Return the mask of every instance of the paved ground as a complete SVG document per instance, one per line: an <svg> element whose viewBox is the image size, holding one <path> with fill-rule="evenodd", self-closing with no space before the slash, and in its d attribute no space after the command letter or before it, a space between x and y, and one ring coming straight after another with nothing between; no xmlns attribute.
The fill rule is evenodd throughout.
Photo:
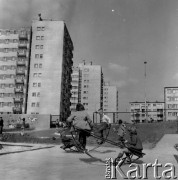
<svg viewBox="0 0 178 180"><path fill-rule="evenodd" d="M18 153L0 154L0 176L2 180L25 180L23 179L30 180L93 180L91 179L100 180L105 180L105 173L106 169L105 164L105 158L113 158L119 153L119 149L115 148L103 147L98 148L97 150L91 153L93 156L98 158L97 160L89 157L85 154L74 153L69 153L65 152L57 146L49 148L45 148L50 146L43 145L39 145L44 148L37 150L37 146L40 146L35 144L36 150L31 151L26 151ZM143 151L147 154L139 161L138 161L140 169L140 174L143 175L142 171L143 171L142 163L154 163L157 158L158 162L163 164L163 167L167 163L172 163L175 167L175 173L178 177L178 164L174 156L178 154L178 151L173 147L178 141L178 135L165 135L153 150L147 149ZM153 176L153 168L148 168L148 180L156 179ZM127 171L133 169L133 167L129 169L129 165L124 165L122 168L123 172L127 173ZM164 168L158 167L158 175L161 175L162 171L166 169L170 169L170 167ZM116 175L117 179L124 179L117 173Z"/></svg>

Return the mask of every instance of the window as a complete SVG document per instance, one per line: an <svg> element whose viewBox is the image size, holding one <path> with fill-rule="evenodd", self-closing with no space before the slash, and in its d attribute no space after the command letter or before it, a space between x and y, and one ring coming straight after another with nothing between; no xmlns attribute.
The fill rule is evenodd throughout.
<svg viewBox="0 0 178 180"><path fill-rule="evenodd" d="M40 45L40 49L43 49L43 45Z"/></svg>
<svg viewBox="0 0 178 180"><path fill-rule="evenodd" d="M88 80L84 80L85 83L88 83L90 81Z"/></svg>
<svg viewBox="0 0 178 180"><path fill-rule="evenodd" d="M38 77L41 77L42 75L42 73L38 73Z"/></svg>
<svg viewBox="0 0 178 180"><path fill-rule="evenodd" d="M13 88L14 86L14 84L9 84L9 88Z"/></svg>
<svg viewBox="0 0 178 180"><path fill-rule="evenodd" d="M40 92L38 92L37 95L37 97L40 97Z"/></svg>
<svg viewBox="0 0 178 180"><path fill-rule="evenodd" d="M4 48L4 52L7 53L8 52L8 48Z"/></svg>
<svg viewBox="0 0 178 180"><path fill-rule="evenodd" d="M40 36L36 36L36 40L40 40Z"/></svg>
<svg viewBox="0 0 178 180"><path fill-rule="evenodd" d="M40 54L40 58L43 58L43 54Z"/></svg>
<svg viewBox="0 0 178 180"><path fill-rule="evenodd" d="M38 83L38 87L41 87L41 83Z"/></svg>
<svg viewBox="0 0 178 180"><path fill-rule="evenodd" d="M32 94L32 97L36 97L36 93L34 91Z"/></svg>
<svg viewBox="0 0 178 180"><path fill-rule="evenodd" d="M84 71L85 72L89 72L89 68L85 68Z"/></svg>
<svg viewBox="0 0 178 180"><path fill-rule="evenodd" d="M33 87L37 87L37 83L33 83Z"/></svg>
<svg viewBox="0 0 178 180"><path fill-rule="evenodd" d="M36 44L35 49L39 49L39 47L41 46L37 45Z"/></svg>
<svg viewBox="0 0 178 180"><path fill-rule="evenodd" d="M40 103L38 101L36 104L36 107L39 107L40 105Z"/></svg>
<svg viewBox="0 0 178 180"><path fill-rule="evenodd" d="M9 39L6 39L5 42L7 45L9 43Z"/></svg>
<svg viewBox="0 0 178 180"><path fill-rule="evenodd" d="M39 59L37 58L39 58L39 54L35 54L35 58Z"/></svg>
<svg viewBox="0 0 178 180"><path fill-rule="evenodd" d="M41 27L37 27L37 31L41 31Z"/></svg>
<svg viewBox="0 0 178 180"><path fill-rule="evenodd" d="M31 107L35 107L35 103L33 102L31 105Z"/></svg>
<svg viewBox="0 0 178 180"><path fill-rule="evenodd" d="M42 64L39 64L39 68L42 68Z"/></svg>
<svg viewBox="0 0 178 180"><path fill-rule="evenodd" d="M38 64L34 64L34 68L38 68Z"/></svg>
<svg viewBox="0 0 178 180"><path fill-rule="evenodd" d="M34 72L33 77L37 77L37 73L35 73Z"/></svg>
<svg viewBox="0 0 178 180"><path fill-rule="evenodd" d="M45 27L37 27L37 31L44 31L45 29Z"/></svg>
<svg viewBox="0 0 178 180"><path fill-rule="evenodd" d="M44 36L41 36L41 40L44 40Z"/></svg>

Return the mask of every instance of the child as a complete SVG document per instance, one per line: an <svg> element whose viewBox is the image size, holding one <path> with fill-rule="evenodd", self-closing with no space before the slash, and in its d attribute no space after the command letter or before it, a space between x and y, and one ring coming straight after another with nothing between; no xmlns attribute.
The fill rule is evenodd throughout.
<svg viewBox="0 0 178 180"><path fill-rule="evenodd" d="M130 156L129 156L131 152L131 150L134 150L141 153L143 149L142 143L140 139L137 134L136 127L134 126L133 125L130 129L130 140L126 140L125 143L125 148L121 149L121 150L114 162L114 165L117 165L118 163L120 164L123 162L121 161L120 161L123 155L125 154L127 157L129 162L131 161Z"/></svg>
<svg viewBox="0 0 178 180"><path fill-rule="evenodd" d="M99 109L98 112L100 114L101 118L101 124L99 128L97 128L97 132L99 133L101 138L104 138L104 134L103 134L105 130L111 126L111 120L108 116L104 114L102 109ZM99 141L96 143L100 144L103 144L103 140Z"/></svg>
<svg viewBox="0 0 178 180"><path fill-rule="evenodd" d="M113 128L114 131L117 132L118 138L119 141L122 142L124 141L124 137L126 133L126 127L122 120L120 119L119 119L117 128Z"/></svg>
<svg viewBox="0 0 178 180"><path fill-rule="evenodd" d="M60 131L61 140L63 144L60 148L64 150L69 149L75 146L75 143L74 143L72 138L68 137L67 138L66 131L68 128L64 127L66 128L62 128L64 129Z"/></svg>

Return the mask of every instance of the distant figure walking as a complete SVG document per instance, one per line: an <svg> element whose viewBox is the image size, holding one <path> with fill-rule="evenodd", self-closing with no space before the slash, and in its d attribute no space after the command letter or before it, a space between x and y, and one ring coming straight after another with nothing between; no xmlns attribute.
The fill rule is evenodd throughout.
<svg viewBox="0 0 178 180"><path fill-rule="evenodd" d="M103 139L97 142L99 144L103 144L104 140L104 132L106 129L111 127L111 119L106 115L104 113L102 109L99 109L98 112L100 116L101 121L100 126L99 128L98 126L98 130L97 130L100 135L100 137Z"/></svg>
<svg viewBox="0 0 178 180"><path fill-rule="evenodd" d="M4 122L2 117L0 117L0 134L2 134L3 130Z"/></svg>

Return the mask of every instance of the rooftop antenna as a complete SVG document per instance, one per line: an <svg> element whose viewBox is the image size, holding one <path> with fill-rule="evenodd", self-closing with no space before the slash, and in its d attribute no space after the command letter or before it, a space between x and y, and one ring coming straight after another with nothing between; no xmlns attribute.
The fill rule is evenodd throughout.
<svg viewBox="0 0 178 180"><path fill-rule="evenodd" d="M42 13L38 14L39 18L39 21L42 21L41 14Z"/></svg>

